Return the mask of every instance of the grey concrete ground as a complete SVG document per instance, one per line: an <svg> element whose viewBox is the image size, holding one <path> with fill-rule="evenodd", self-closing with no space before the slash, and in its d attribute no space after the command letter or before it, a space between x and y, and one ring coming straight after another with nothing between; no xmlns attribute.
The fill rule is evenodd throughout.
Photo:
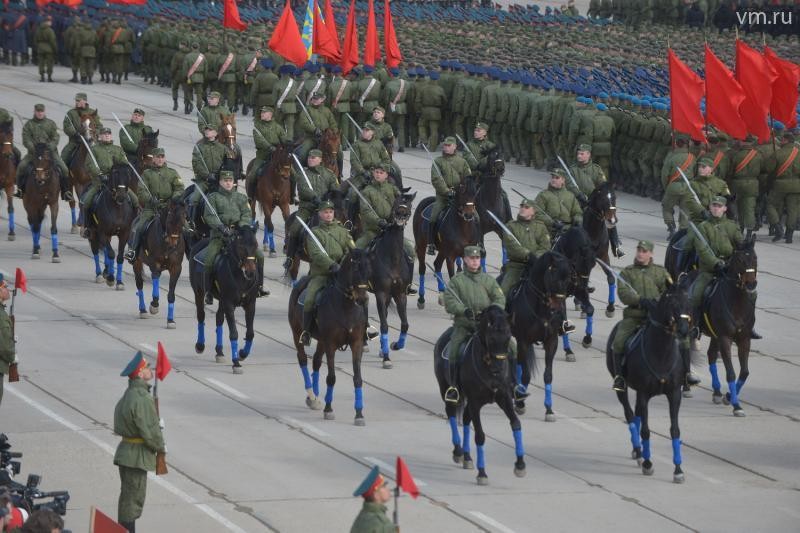
<svg viewBox="0 0 800 533"><path fill-rule="evenodd" d="M49 242L44 237L42 260L30 260L31 242L23 208L17 203L18 238L6 242L6 202L0 208L0 269L8 275L18 266L26 271L31 291L17 300L21 382L7 387L0 413L0 428L24 454L23 471L44 474L44 488L71 490L67 523L74 531L87 531L89 507L95 505L115 517L119 481L111 458L118 439L111 431L114 404L126 385L118 373L136 349L153 356L157 341L163 341L175 368L160 389L169 455L170 475L151 481L140 531L347 531L361 503L350 495L372 464L393 466L396 455L403 455L421 487L420 499L400 498L400 522L404 531L660 531L795 531L800 514L800 416L798 334L800 287L798 246L759 241L759 293L757 326L767 339L755 343L750 359L751 376L742 394L747 418L734 418L729 407L712 405L707 368L700 368L705 383L682 405L681 418L686 484L673 485L666 401L657 398L650 406L656 474L646 478L629 457L629 437L604 364L603 346L614 322L597 312L594 347L583 349L575 342L577 362L568 364L560 351L555 367L554 396L557 423L543 422L541 377L537 375L528 413L522 418L528 473L522 480L513 476L513 439L507 422L495 405L486 407L488 488L476 486L475 471L464 471L451 462L449 432L431 368L432 345L449 320L431 292L426 310L410 309L411 335L406 349L393 354L394 369L381 369L375 344L364 360L366 428L353 426L352 367L347 353L338 353L335 421L324 421L320 412L308 410L285 313L289 290L278 283L283 258L267 260L271 297L257 301L255 348L241 376L232 375L230 365L214 363L212 349L196 356L194 308L186 275L179 280L175 330L167 330L164 314L140 320L130 266L125 264L125 290L121 292L96 284L87 241L69 233L69 211L62 202L59 218L62 264L49 262ZM172 113L169 93L135 80L120 86L67 84L68 71L57 67L54 84L40 84L34 68L5 68L0 79L0 106L30 117L34 103L43 102L59 127L76 91L85 90L106 124L113 124L112 111L125 120L134 106L146 109L146 122L159 129L168 158L188 184L192 140L198 138L195 117ZM625 247L631 253L638 238L655 239L659 258L663 257L665 231L656 201L619 194L620 227ZM420 198L430 194L429 164L423 152L412 150L396 157ZM509 164L505 183L533 196L547 182L544 174ZM248 159L254 155L250 117L239 120L242 147ZM496 273L501 253L496 236L488 237L490 269ZM606 298L605 278L594 272L597 303ZM394 312L390 318L393 341L400 323ZM429 272L427 287L436 287Z"/></svg>

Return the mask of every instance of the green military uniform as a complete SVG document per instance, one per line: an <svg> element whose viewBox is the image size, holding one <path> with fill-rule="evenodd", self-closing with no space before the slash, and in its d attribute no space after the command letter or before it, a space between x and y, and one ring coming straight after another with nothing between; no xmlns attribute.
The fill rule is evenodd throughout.
<svg viewBox="0 0 800 533"><path fill-rule="evenodd" d="M134 123L132 120L129 124L124 126L124 132L122 127L119 132L119 137L120 145L124 151L126 156L131 163L135 165L138 158L138 150L139 144L144 134L153 134L153 128L143 123ZM133 112L144 115L141 109L137 109Z"/></svg>
<svg viewBox="0 0 800 533"><path fill-rule="evenodd" d="M80 48L79 37L81 26L79 19L75 17L72 22L63 34L63 40L69 59L69 63L72 73L72 78L68 81L73 82L79 82L78 74L80 63Z"/></svg>
<svg viewBox="0 0 800 533"><path fill-rule="evenodd" d="M147 473L156 471L156 453L165 451L165 445L154 401L150 393L150 386L142 379L137 377L129 380L127 390L114 408L114 432L123 438L116 450L113 463L118 466L121 483L121 490L118 505L118 522L131 529L135 521L141 516L146 496Z"/></svg>
<svg viewBox="0 0 800 533"><path fill-rule="evenodd" d="M350 530L350 533L395 533L397 528L387 516L387 507L379 503L364 500L362 508L356 518Z"/></svg>
<svg viewBox="0 0 800 533"><path fill-rule="evenodd" d="M447 206L449 201L450 193L471 174L470 166L465 159L456 152L452 155L442 155L436 158L434 163L431 168L431 183L435 191L436 197L431 213L430 224L432 227L436 225L440 214ZM449 137L445 139L445 144L455 144L455 138Z"/></svg>
<svg viewBox="0 0 800 533"><path fill-rule="evenodd" d="M415 108L420 115L418 126L419 136L419 140L427 145L430 150L435 150L439 143L439 135L440 125L442 118L442 111L446 104L446 96L443 88L437 83L435 73L431 73L431 80L426 83L421 84L417 89L415 96Z"/></svg>
<svg viewBox="0 0 800 533"><path fill-rule="evenodd" d="M674 215L674 207L679 204L687 193L685 182L677 168L681 169L688 179L693 179L696 174L695 157L685 145L678 145L665 157L661 172L661 182L664 193L662 200L662 213L663 219L670 231L674 231L675 226ZM680 227L685 228L687 224L685 217L680 215ZM688 136L678 135L675 139L688 142Z"/></svg>
<svg viewBox="0 0 800 533"><path fill-rule="evenodd" d="M615 139L616 131L615 123L604 104L602 110L592 116L593 129L591 141L591 149L594 160L602 169L604 176L608 177L610 172L612 149L612 145Z"/></svg>
<svg viewBox="0 0 800 533"><path fill-rule="evenodd" d="M256 150L256 157L252 163L246 177L246 190L249 191L252 181L257 174L262 165L269 162L272 153L279 144L287 144L289 139L284 129L274 119L266 122L257 117L254 121L254 129L253 134ZM266 107L262 107L261 112L267 110L272 111L272 108Z"/></svg>
<svg viewBox="0 0 800 533"><path fill-rule="evenodd" d="M736 197L736 204L740 225L749 232L753 231L756 226L756 204L759 193L759 181L765 161L763 156L754 144L753 146L744 146L731 154L731 173L730 187L731 191Z"/></svg>
<svg viewBox="0 0 800 533"><path fill-rule="evenodd" d="M364 172L369 170L374 167L384 163L391 163L391 159L385 147L376 134L369 142L364 139L358 140L353 146L350 160L351 168L351 175L353 179L363 175ZM368 124L364 127L375 130L373 125Z"/></svg>
<svg viewBox="0 0 800 533"><path fill-rule="evenodd" d="M133 35L122 26L121 22L117 21L114 25L113 29L107 32L107 51L110 52L109 63L109 71L113 76L113 82L120 85L122 77L125 72L125 59L127 54L129 56L132 45Z"/></svg>
<svg viewBox="0 0 800 533"><path fill-rule="evenodd" d="M218 179L218 174L226 154L226 148L221 143L204 138L196 144L192 156L192 168L195 176L194 181L197 187L201 187L204 193L209 189L209 183L215 183ZM196 202L200 198L195 198Z"/></svg>
<svg viewBox="0 0 800 533"><path fill-rule="evenodd" d="M342 143L346 140L352 141L354 138L353 133L354 129L347 115L351 110L351 103L356 87L356 83L341 76L335 76L328 86L328 99L331 103L331 109L339 125L339 129L341 133ZM338 66L333 71L340 70Z"/></svg>
<svg viewBox="0 0 800 533"><path fill-rule="evenodd" d="M210 240L205 252L204 266L206 275L209 280L212 273L215 259L224 244L223 227L233 228L250 226L252 221L250 208L247 196L233 189L229 191L220 188L208 196L209 203L213 209L209 209L204 212L204 221L211 229ZM263 252L258 248L257 253L259 264L263 263ZM220 178L226 175L226 171L222 171ZM208 291L210 286L206 285Z"/></svg>
<svg viewBox="0 0 800 533"><path fill-rule="evenodd" d="M570 191L584 203L587 197L600 185L607 182L607 177L601 166L590 159L588 162L584 163L577 162L570 167L570 171L578 186L577 189L572 181L568 179L565 183L566 188ZM586 148L592 149L590 145L580 145L579 150Z"/></svg>
<svg viewBox="0 0 800 533"><path fill-rule="evenodd" d="M275 118L278 122L283 123L286 129L289 139L295 140L295 125L298 113L298 107L296 99L301 86L300 82L292 78L288 73L288 69L294 69L289 65L284 65L281 70L282 74L280 78L275 84L273 90L273 95L276 109Z"/></svg>
<svg viewBox="0 0 800 533"><path fill-rule="evenodd" d="M338 190L339 185L334 174L328 169L321 164L315 167L305 167L305 174L311 184L311 188L301 173L294 172L300 201L296 216L306 222L308 222L322 197L329 191ZM303 227L298 223L294 223L290 231L290 235L294 240L300 233ZM322 154L317 150L311 150L310 155Z"/></svg>
<svg viewBox="0 0 800 533"><path fill-rule="evenodd" d="M338 132L338 127L334 116L330 109L322 103L322 100L316 101L317 103L312 102L306 106L308 117L305 112L301 113L296 125L297 134L303 136L303 141L297 151L298 157L301 161L305 161L311 149L318 147L318 138L324 131L329 129ZM322 96L325 93L318 93Z"/></svg>
<svg viewBox="0 0 800 533"><path fill-rule="evenodd" d="M34 36L34 40L40 77L40 81L45 81L45 74L47 74L48 81L52 82L52 74L55 57L58 51L56 36L54 31L51 26L51 20L46 20L38 28Z"/></svg>
<svg viewBox="0 0 800 533"><path fill-rule="evenodd" d="M54 161L60 172L60 183L62 194L68 190L69 171L59 156L57 147L59 136L55 122L48 118L38 119L34 117L25 123L22 133L23 145L27 151L26 155L18 165L16 175L16 183L18 190L24 191L29 168L35 153L36 144L46 144ZM45 111L43 104L36 104L36 111L41 105L41 111Z"/></svg>
<svg viewBox="0 0 800 533"><path fill-rule="evenodd" d="M0 403L2 402L4 377L9 371L9 365L15 361L15 343L12 328L11 320L6 310L6 306L0 302ZM0 281L2 281L2 274L0 274Z"/></svg>
<svg viewBox="0 0 800 533"><path fill-rule="evenodd" d="M231 115L230 109L224 104L213 105L205 105L198 113L198 129L202 134L206 127L210 125L214 129L219 132L222 124L222 117L225 116ZM220 97L220 92L212 91L209 95L209 97Z"/></svg>
<svg viewBox="0 0 800 533"><path fill-rule="evenodd" d="M364 249L376 237L382 228L380 221L391 222L393 205L396 198L401 194L399 189L387 181L380 183L374 180L361 191L363 195L369 203L370 207L360 201L360 216L363 226L363 232L356 242L356 247ZM408 239L404 239L404 250L408 258L413 262L414 252L414 246ZM383 167L388 173L389 165L384 164Z"/></svg>
<svg viewBox="0 0 800 533"><path fill-rule="evenodd" d="M769 223L775 227L774 242L783 237L783 229L780 225L780 218L785 208L786 214L786 227L785 238L787 243L792 243L792 233L798 229L798 223L800 219L800 145L793 142L794 136L790 134L784 134L783 139L788 142L780 147L775 155L777 164L771 190L768 196L767 214Z"/></svg>
<svg viewBox="0 0 800 533"><path fill-rule="evenodd" d="M69 140L61 152L61 158L64 163L69 166L74 155L82 143L78 137L80 134L79 128L81 124L81 114L88 114L93 115L94 124L97 131L103 128L97 111L90 108L87 103L87 106L82 108L76 106L68 111L62 123L62 129ZM80 99L86 100L86 93L78 93L75 100Z"/></svg>
<svg viewBox="0 0 800 533"><path fill-rule="evenodd" d="M520 217L510 222L506 225L514 237L504 233L503 244L507 251L508 261L503 268L503 276L501 287L506 297L520 280L527 263L532 256L538 256L550 250L551 246L550 236L546 225L537 219L525 220ZM521 204L530 207L534 206L533 202L527 199Z"/></svg>
<svg viewBox="0 0 800 533"><path fill-rule="evenodd" d="M113 166L118 165L128 165L128 161L123 150L111 142L99 142L92 147L93 158L89 155L86 160L87 169L92 178L92 182L82 199L84 210L92 208L94 199L102 186L102 176L107 178ZM138 199L135 193L129 189L128 192L129 199L133 206L138 206ZM104 128L101 133L106 132L110 133L110 129Z"/></svg>
<svg viewBox="0 0 800 533"><path fill-rule="evenodd" d="M80 69L81 83L93 84L92 79L96 66L98 38L97 34L93 28L89 25L82 26L77 40L80 51Z"/></svg>
<svg viewBox="0 0 800 533"><path fill-rule="evenodd" d="M357 87L353 93L354 110L360 123L364 123L370 119L373 109L379 105L379 100L381 92L381 82L374 76L370 73L366 73L357 83Z"/></svg>
<svg viewBox="0 0 800 533"><path fill-rule="evenodd" d="M405 123L408 110L407 104L408 90L410 85L409 80L395 76L384 85L382 99L385 108L388 112L387 122L390 123L398 141L398 151L403 152L406 146L406 138Z"/></svg>
<svg viewBox="0 0 800 533"><path fill-rule="evenodd" d="M271 68L265 68L258 71L251 85L251 100L255 110L261 109L262 107L267 106L274 109L275 101L273 94L274 85L278 81L278 77ZM267 64L271 65L271 62Z"/></svg>
<svg viewBox="0 0 800 533"><path fill-rule="evenodd" d="M186 80L186 88L188 88L188 94L185 93L185 102L191 102L193 92L195 97L195 105L199 110L203 104L203 90L207 68L207 62L204 55L199 50L199 43L194 41L191 45L191 49L184 57L180 75L182 79Z"/></svg>
<svg viewBox="0 0 800 533"><path fill-rule="evenodd" d="M565 187L557 189L548 184L548 188L540 192L536 197L535 202L539 210L543 211L545 215L543 220L550 230L552 235L554 236L561 231L572 226L580 226L582 222L582 211L579 203L574 194ZM560 173L564 171L555 171Z"/></svg>
<svg viewBox="0 0 800 533"><path fill-rule="evenodd" d="M191 92L185 78L181 76L181 72L185 56L188 51L188 44L186 40L181 40L177 51L171 56L169 68L171 84L171 93L173 101L173 111L177 111L178 107L179 88L183 87L185 115L190 113L192 105L191 98ZM151 74L153 81L155 78L155 74Z"/></svg>
<svg viewBox="0 0 800 533"><path fill-rule="evenodd" d="M700 201L700 205L688 189L684 195L683 199L680 204L682 208L696 225L705 220L707 211L704 206L708 206L714 197L721 196L730 197L730 192L726 182L713 174L706 176L702 176L699 172L694 179L689 181L693 189ZM713 168L713 160L706 156L698 159L698 167L705 165Z"/></svg>
<svg viewBox="0 0 800 533"><path fill-rule="evenodd" d="M488 166L488 154L498 146L493 142L487 136L480 140L473 137L467 143L468 149L463 152L463 156L473 173L477 172L482 172L486 170ZM477 123L476 128L488 129L488 125L484 123Z"/></svg>

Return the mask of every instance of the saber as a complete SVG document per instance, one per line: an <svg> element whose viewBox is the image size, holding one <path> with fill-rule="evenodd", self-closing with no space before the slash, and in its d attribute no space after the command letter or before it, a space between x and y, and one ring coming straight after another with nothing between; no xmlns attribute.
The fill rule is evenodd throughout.
<svg viewBox="0 0 800 533"><path fill-rule="evenodd" d="M552 222L554 222L554 219L545 211L537 206L536 211L537 217L540 213L541 214L545 216ZM517 190L513 188L511 188L511 190L523 198L523 200L528 200L530 199Z"/></svg>
<svg viewBox="0 0 800 533"><path fill-rule="evenodd" d="M155 198L154 197L148 186L146 184L143 179L135 168L129 161L126 162L133 171L137 177L140 183L144 186L145 190L150 194L151 198Z"/></svg>
<svg viewBox="0 0 800 533"><path fill-rule="evenodd" d="M579 191L581 191L581 190L571 172L565 163L561 156L557 156L560 163L575 188Z"/></svg>
<svg viewBox="0 0 800 533"><path fill-rule="evenodd" d="M295 97L297 101L300 105L304 113L304 114L314 128L317 129L317 127L310 115L306 107L299 96L299 95L295 94Z"/></svg>
<svg viewBox="0 0 800 533"><path fill-rule="evenodd" d="M363 132L364 131L362 129L349 113L350 112L345 113L348 118L353 124L356 128L360 136Z"/></svg>
<svg viewBox="0 0 800 533"><path fill-rule="evenodd" d="M210 125L200 111L201 110L197 110L196 112L198 116L203 122L206 128L207 127L211 127ZM215 128L214 128L215 130L217 129Z"/></svg>
<svg viewBox="0 0 800 533"><path fill-rule="evenodd" d="M102 171L89 145L84 137L85 136L78 134L80 135L78 135L81 140L86 148L88 153L91 157L92 160L98 169L98 171Z"/></svg>
<svg viewBox="0 0 800 533"><path fill-rule="evenodd" d="M477 160L477 158L465 141L461 138L459 134L456 134L456 138L460 141L463 147L468 151L470 155Z"/></svg>
<svg viewBox="0 0 800 533"><path fill-rule="evenodd" d="M357 154L349 140L350 139L345 139L351 155L355 155L359 163L363 165L358 154Z"/></svg>
<svg viewBox="0 0 800 533"><path fill-rule="evenodd" d="M594 260L608 271L619 281L620 281L633 291L638 297L639 295L638 291L628 282L609 265L603 261L597 258Z"/></svg>
<svg viewBox="0 0 800 533"><path fill-rule="evenodd" d="M702 209L706 209L703 205L698 196L692 187L687 177L684 172L680 167L676 166L676 168L679 172L682 178L683 179L696 202L700 205Z"/></svg>
<svg viewBox="0 0 800 533"><path fill-rule="evenodd" d="M521 242L517 238L510 230L492 211L487 209L486 211L499 227L508 235L520 246L522 246Z"/></svg>
<svg viewBox="0 0 800 533"><path fill-rule="evenodd" d="M350 189L354 191L364 204L368 207L380 218L382 218L375 210L368 201L358 189L359 188L355 186L351 186Z"/></svg>
<svg viewBox="0 0 800 533"><path fill-rule="evenodd" d="M136 144L125 127L115 113L111 112L113 117L117 122L129 140L132 144Z"/></svg>
<svg viewBox="0 0 800 533"><path fill-rule="evenodd" d="M682 209L678 207L679 211L686 218L690 228L691 228L704 246L709 249L714 257L718 259L716 254L713 249L696 226Z"/></svg>
<svg viewBox="0 0 800 533"><path fill-rule="evenodd" d="M436 170L440 178L444 179L444 177L433 156L426 146L424 144L422 145L424 149L429 156L433 164L433 166Z"/></svg>
<svg viewBox="0 0 800 533"><path fill-rule="evenodd" d="M224 226L224 224L215 209L211 204L209 200L205 194L199 186L195 184L195 189L201 196L212 213L217 219L220 223L220 224Z"/></svg>
<svg viewBox="0 0 800 533"><path fill-rule="evenodd" d="M296 154L293 153L291 154L294 160L295 161L312 193L314 192L314 189L302 165L296 155Z"/></svg>
<svg viewBox="0 0 800 533"><path fill-rule="evenodd" d="M210 170L205 161L204 157L202 153L199 149L196 142L195 142L194 146L194 150L196 150L200 156L201 161L209 175L209 176L212 174Z"/></svg>
<svg viewBox="0 0 800 533"><path fill-rule="evenodd" d="M296 219L301 225L319 249L324 253L326 257L331 258L327 252L322 245L316 236L309 227L300 217L296 217Z"/></svg>

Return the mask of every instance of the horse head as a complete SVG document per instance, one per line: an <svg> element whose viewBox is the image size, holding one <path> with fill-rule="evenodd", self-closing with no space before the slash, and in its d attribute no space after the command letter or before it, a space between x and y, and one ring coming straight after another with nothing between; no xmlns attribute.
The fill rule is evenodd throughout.
<svg viewBox="0 0 800 533"><path fill-rule="evenodd" d="M543 254L535 260L528 263L524 276L526 283L538 297L544 299L547 305L551 311L560 311L573 283L573 270L567 257L559 253L550 251Z"/></svg>
<svg viewBox="0 0 800 533"><path fill-rule="evenodd" d="M595 189L589 196L586 211L601 220L604 220L607 227L611 228L617 225L617 218L616 197L613 185L608 182L604 182Z"/></svg>
<svg viewBox="0 0 800 533"><path fill-rule="evenodd" d="M679 284L675 283L669 285L659 300L655 310L650 317L651 322L657 326L673 334L677 334L681 337L686 337L689 333L691 326L692 314L687 292L686 288Z"/></svg>
<svg viewBox="0 0 800 533"><path fill-rule="evenodd" d="M11 122L0 124L0 141L2 144L2 154L7 157L13 156L13 123Z"/></svg>
<svg viewBox="0 0 800 533"><path fill-rule="evenodd" d="M282 179L286 180L290 179L292 167L292 161L289 149L285 144L281 143L276 148L272 154L270 163L276 171L276 174Z"/></svg>
<svg viewBox="0 0 800 533"><path fill-rule="evenodd" d="M494 377L505 375L508 356L508 349L511 336L511 330L506 312L501 306L491 305L482 311L476 318L478 322L477 330L479 339L483 349L483 362L488 368Z"/></svg>
<svg viewBox="0 0 800 533"><path fill-rule="evenodd" d="M504 175L505 169L505 162L501 151L499 147L494 147L487 155L487 170L483 176L485 178L500 178Z"/></svg>
<svg viewBox="0 0 800 533"><path fill-rule="evenodd" d="M755 234L748 239L745 239L741 244L737 246L728 262L726 276L733 279L736 283L737 287L743 289L749 293L755 292L757 285L757 256L754 249L755 241Z"/></svg>
<svg viewBox="0 0 800 533"><path fill-rule="evenodd" d="M129 195L127 193L133 182L136 179L131 168L126 164L119 164L113 166L109 174L109 179L107 185L111 193L111 196L115 203L119 205L123 203Z"/></svg>
<svg viewBox="0 0 800 533"><path fill-rule="evenodd" d="M325 154L332 154L336 155L338 153L341 143L341 138L338 132L328 128L323 131L319 144L320 150Z"/></svg>
<svg viewBox="0 0 800 533"><path fill-rule="evenodd" d="M173 248L177 246L181 238L187 215L186 206L180 199L172 199L164 210L165 212L163 221L164 237L169 248Z"/></svg>
<svg viewBox="0 0 800 533"><path fill-rule="evenodd" d="M233 236L230 240L228 246L229 255L235 259L246 280L253 280L257 273L256 254L258 247L258 243L255 230L250 226L239 226Z"/></svg>
<svg viewBox="0 0 800 533"><path fill-rule="evenodd" d="M356 248L351 250L348 254L344 256L340 263L340 269L336 276L336 284L346 297L359 305L366 303L368 299L368 293L369 281L371 277L371 264L368 253L361 249Z"/></svg>
<svg viewBox="0 0 800 533"><path fill-rule="evenodd" d="M457 207L459 215L467 222L474 220L477 214L476 207L477 187L474 179L469 176L459 184L455 189L455 204Z"/></svg>
<svg viewBox="0 0 800 533"><path fill-rule="evenodd" d="M575 281L575 288L580 288L584 289L588 287L589 277L591 271L595 265L595 253L592 246L591 240L586 232L583 228L578 226L571 228L561 235L553 249L564 255L568 259L577 278Z"/></svg>
<svg viewBox="0 0 800 533"><path fill-rule="evenodd" d="M145 131L140 139L137 149L137 158L141 163L143 169L151 167L153 159L152 152L153 149L158 147L158 140L159 130L153 131Z"/></svg>
<svg viewBox="0 0 800 533"><path fill-rule="evenodd" d="M411 206L416 196L416 192L412 194L407 192L401 192L395 199L392 210L393 221L395 225L404 226L408 221L411 218L412 212Z"/></svg>
<svg viewBox="0 0 800 533"><path fill-rule="evenodd" d="M79 114L79 118L78 131L90 144L96 141L97 137L98 116L96 111L84 111Z"/></svg>
<svg viewBox="0 0 800 533"><path fill-rule="evenodd" d="M230 148L234 147L236 143L236 132L235 115L233 114L228 115L220 114L220 124L218 128L219 135L218 140L221 144L226 145Z"/></svg>
<svg viewBox="0 0 800 533"><path fill-rule="evenodd" d="M47 144L45 143L37 143L34 147L34 165L32 168L34 180L38 186L42 186L50 178L53 167L52 162L52 154Z"/></svg>

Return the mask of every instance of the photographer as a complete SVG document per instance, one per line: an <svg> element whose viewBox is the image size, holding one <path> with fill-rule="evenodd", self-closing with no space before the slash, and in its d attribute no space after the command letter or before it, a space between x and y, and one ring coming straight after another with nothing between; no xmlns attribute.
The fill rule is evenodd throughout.
<svg viewBox="0 0 800 533"><path fill-rule="evenodd" d="M0 403L2 402L3 390L3 383L4 375L8 373L10 364L14 362L15 356L15 349L11 319L6 311L5 303L10 297L10 292L3 278L3 276L0 272Z"/></svg>
<svg viewBox="0 0 800 533"><path fill-rule="evenodd" d="M18 531L21 533L62 533L64 525L63 519L56 513L49 509L40 509L32 513L29 518Z"/></svg>

